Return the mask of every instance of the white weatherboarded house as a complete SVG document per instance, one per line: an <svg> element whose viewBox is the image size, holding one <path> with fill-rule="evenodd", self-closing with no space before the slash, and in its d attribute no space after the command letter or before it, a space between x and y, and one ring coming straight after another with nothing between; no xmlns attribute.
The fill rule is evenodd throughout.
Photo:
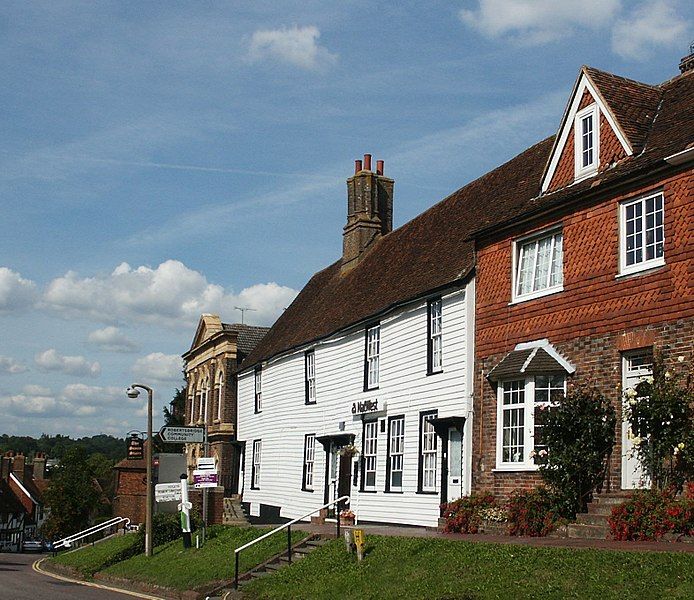
<svg viewBox="0 0 694 600"><path fill-rule="evenodd" d="M441 503L469 494L471 484L474 311L474 277L471 246L453 231L466 226L442 215L443 202L397 230L392 232L393 181L383 176L382 161L372 173L368 154L348 182L348 214L342 259L315 275L244 363L238 377L238 439L245 443L243 466L243 500L252 516L264 522L299 517L345 494L359 521L436 526Z"/></svg>

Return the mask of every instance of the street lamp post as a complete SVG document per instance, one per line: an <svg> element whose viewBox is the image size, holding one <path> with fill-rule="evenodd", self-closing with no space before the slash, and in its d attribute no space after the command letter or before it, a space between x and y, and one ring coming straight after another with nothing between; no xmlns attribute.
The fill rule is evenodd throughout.
<svg viewBox="0 0 694 600"><path fill-rule="evenodd" d="M153 406L153 390L148 386L142 384L134 383L128 388L126 392L129 398L137 398L140 393L137 388L147 391L148 397L147 429L146 466L146 507L145 530L145 554L150 558L153 554L152 523L153 504L152 481L152 446Z"/></svg>

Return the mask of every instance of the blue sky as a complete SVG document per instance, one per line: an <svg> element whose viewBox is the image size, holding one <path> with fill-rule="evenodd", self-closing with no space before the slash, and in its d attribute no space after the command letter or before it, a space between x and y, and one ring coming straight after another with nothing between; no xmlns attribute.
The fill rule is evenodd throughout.
<svg viewBox="0 0 694 600"><path fill-rule="evenodd" d="M154 386L157 416L182 382L180 355L189 348L200 312L216 312L228 323L241 319L235 306L250 306L246 322L269 325L314 272L339 258L346 207L345 180L353 171L353 160L368 152L385 161L386 174L396 180L394 221L397 227L463 185L555 131L581 64L587 64L648 83L658 83L676 75L679 59L687 53L692 31L692 4L684 1L530 0L354 2L59 2L6 2L0 5L0 185L0 433L89 435L102 432L118 435L145 427L142 401L128 401L122 390L135 379Z"/></svg>

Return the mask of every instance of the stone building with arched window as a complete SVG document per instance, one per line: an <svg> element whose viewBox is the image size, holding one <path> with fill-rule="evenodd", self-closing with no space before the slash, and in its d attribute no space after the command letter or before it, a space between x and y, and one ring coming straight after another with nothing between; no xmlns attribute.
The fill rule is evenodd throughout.
<svg viewBox="0 0 694 600"><path fill-rule="evenodd" d="M243 450L236 437L237 412L236 375L242 361L264 336L269 328L237 324L222 323L218 315L202 314L191 347L183 356L185 364L186 390L185 425L207 425L209 446L209 455L217 459L220 486L224 488L224 497L238 494L240 459ZM198 457L203 455L203 444L187 444L186 449L187 462L190 480Z"/></svg>

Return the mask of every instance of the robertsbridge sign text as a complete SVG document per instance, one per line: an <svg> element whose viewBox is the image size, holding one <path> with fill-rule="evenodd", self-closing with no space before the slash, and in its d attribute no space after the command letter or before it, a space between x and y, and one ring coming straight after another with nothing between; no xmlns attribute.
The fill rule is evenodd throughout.
<svg viewBox="0 0 694 600"><path fill-rule="evenodd" d="M179 427L165 426L160 430L159 434L163 442L170 443L202 443L204 440L204 429L201 427Z"/></svg>

